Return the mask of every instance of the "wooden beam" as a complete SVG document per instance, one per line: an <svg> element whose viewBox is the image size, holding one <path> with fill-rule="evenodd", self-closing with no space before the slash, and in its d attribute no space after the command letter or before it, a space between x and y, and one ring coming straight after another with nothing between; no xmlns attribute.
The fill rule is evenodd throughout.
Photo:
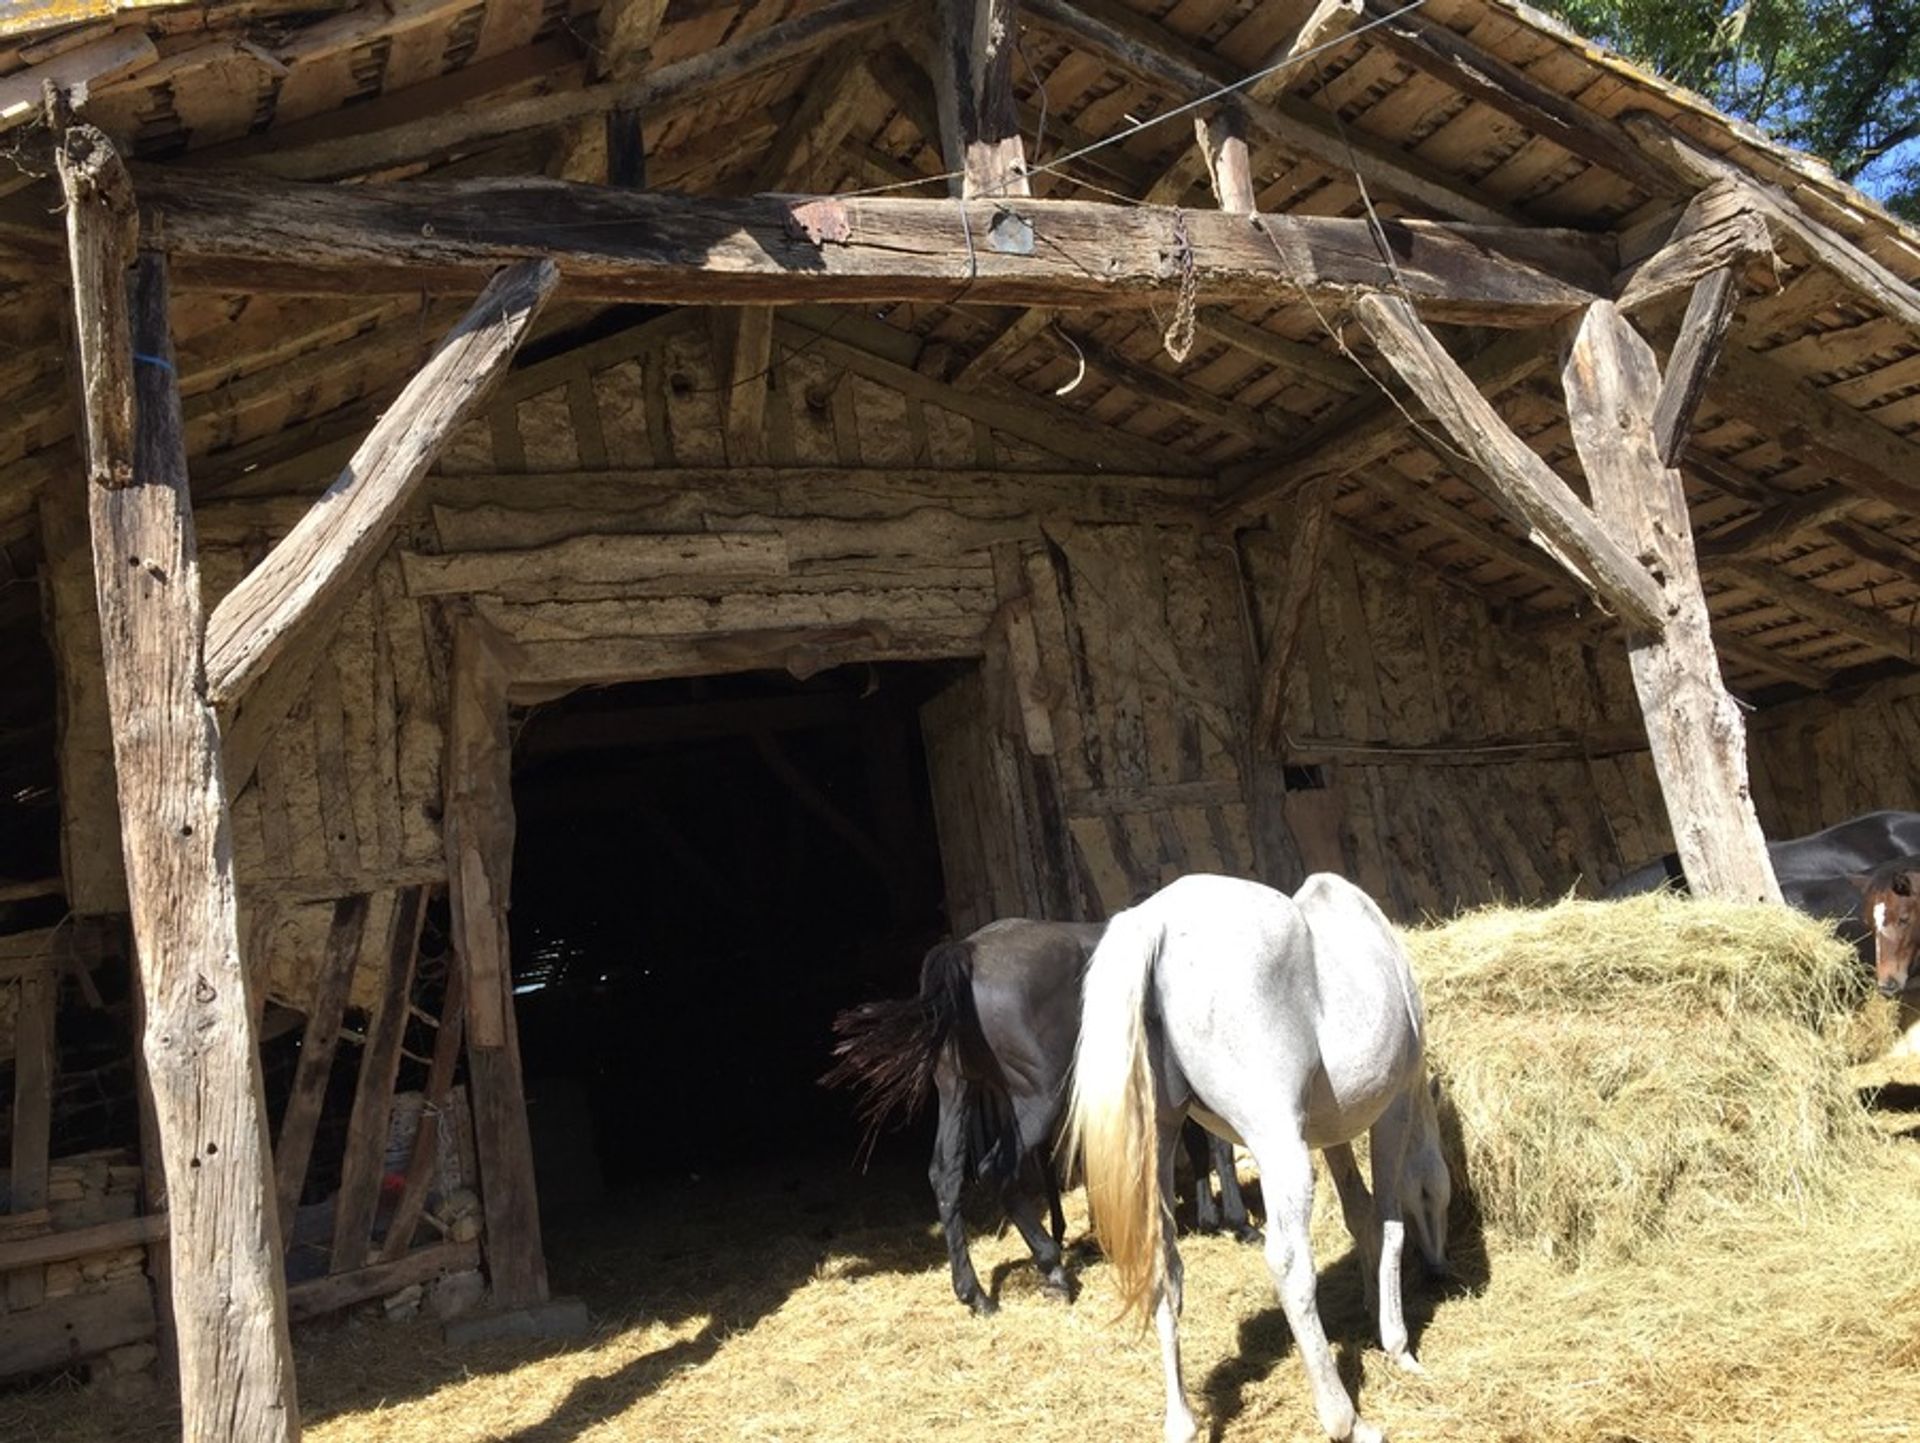
<svg viewBox="0 0 1920 1443"><path fill-rule="evenodd" d="M95 564L131 911L146 1018L142 1042L165 1162L173 1237L172 1281L180 1360L182 1426L187 1437L293 1442L299 1432L259 1057L254 1041L249 979L240 957L231 838L215 717L204 693L201 594L168 322L165 262L155 254L141 257L130 323L126 281L137 232L131 183L106 137L88 127L63 128L56 104L57 161L65 196Z"/></svg>
<svg viewBox="0 0 1920 1443"><path fill-rule="evenodd" d="M592 70L596 80L627 79L645 73L654 40L666 14L668 0L607 0L597 16ZM609 185L641 188L647 184L643 113L639 106L614 105L605 116L606 178Z"/></svg>
<svg viewBox="0 0 1920 1443"><path fill-rule="evenodd" d="M1664 601L1662 630L1629 638L1628 658L1675 844L1694 894L1733 901L1780 902L1781 895L1751 796L1743 717L1722 683L1693 549L1690 518L1681 476L1661 461L1653 431L1662 378L1653 353L1612 302L1592 306L1576 334L1563 370L1570 425L1600 520L1627 540L1634 556L1647 558Z"/></svg>
<svg viewBox="0 0 1920 1443"><path fill-rule="evenodd" d="M1636 111L1621 117L1624 125L1638 143L1702 186L1726 181L1746 187L1758 197L1769 219L1792 233L1817 262L1853 286L1887 314L1920 332L1920 288L1887 268L1855 242L1810 216L1788 193L1761 180L1731 162L1712 155L1686 140L1663 118Z"/></svg>
<svg viewBox="0 0 1920 1443"><path fill-rule="evenodd" d="M368 911L367 895L357 893L334 900L326 951L318 969L291 1088L274 1145L276 1192L283 1237L290 1237L333 1067L337 1044L353 978L361 953Z"/></svg>
<svg viewBox="0 0 1920 1443"><path fill-rule="evenodd" d="M976 384L982 379L995 373L1021 349L1047 329L1053 320L1053 313L1041 306L1017 311L986 344L973 354L952 378L951 385L964 388Z"/></svg>
<svg viewBox="0 0 1920 1443"><path fill-rule="evenodd" d="M1748 557L1807 530L1819 529L1862 504L1862 498L1844 486L1832 485L1804 495L1788 497L1696 544L1700 558L1715 561Z"/></svg>
<svg viewBox="0 0 1920 1443"><path fill-rule="evenodd" d="M1777 259L1758 195L1751 187L1727 180L1703 190L1678 213L1646 228L1652 234L1665 231L1656 249L1644 256L1635 255L1644 237L1637 231L1622 238L1623 268L1614 285L1621 308L1636 313L1670 294L1696 287L1702 280L1726 269L1760 289L1778 289Z"/></svg>
<svg viewBox="0 0 1920 1443"><path fill-rule="evenodd" d="M844 44L824 61L807 82L799 107L760 161L749 189L755 192L814 190L822 162L837 150L871 97L865 54L857 41Z"/></svg>
<svg viewBox="0 0 1920 1443"><path fill-rule="evenodd" d="M162 1241L168 1236L168 1218L163 1212L154 1214L0 1242L0 1273L10 1274L22 1269L37 1268L98 1253L112 1252Z"/></svg>
<svg viewBox="0 0 1920 1443"><path fill-rule="evenodd" d="M1347 475L1401 450L1412 441L1409 422L1425 415L1390 393L1379 397L1365 395L1329 416L1283 456L1246 463L1222 474L1228 491L1217 507L1216 516L1227 517L1274 505L1316 477ZM1465 364L1464 374L1476 389L1494 397L1550 365L1558 347L1550 334L1519 332L1499 339ZM1376 384L1355 365L1353 371L1371 387Z"/></svg>
<svg viewBox="0 0 1920 1443"><path fill-rule="evenodd" d="M1860 494L1910 512L1920 505L1920 446L1888 429L1805 380L1790 368L1737 344L1727 348L1714 375L1710 393L1712 403L1724 413L1742 419L1800 461L1818 466Z"/></svg>
<svg viewBox="0 0 1920 1443"><path fill-rule="evenodd" d="M899 10L899 0L831 0L808 14L629 79L612 79L585 87L508 102L431 110L375 132L249 157L249 169L287 179L318 180L373 173L453 151L483 149L510 136L622 110L648 115L679 101L733 85L849 39L880 24Z"/></svg>
<svg viewBox="0 0 1920 1443"><path fill-rule="evenodd" d="M1736 579L1742 587L1777 603L1812 622L1902 660L1920 660L1920 647L1912 630L1877 611L1871 611L1797 577L1775 564L1748 560L1717 561L1712 568L1716 576Z"/></svg>
<svg viewBox="0 0 1920 1443"><path fill-rule="evenodd" d="M1340 392L1359 394L1375 390L1366 372L1356 362L1307 343L1295 341L1245 320L1224 307L1201 307L1196 316L1196 327L1218 340L1274 366Z"/></svg>
<svg viewBox="0 0 1920 1443"><path fill-rule="evenodd" d="M540 1238L538 1204L514 1016L507 916L515 823L512 797L508 702L510 646L482 622L465 616L454 621L447 749L445 823L453 944L466 974L468 1072L485 1216L485 1248L495 1301L503 1309L545 1301L547 1278Z"/></svg>
<svg viewBox="0 0 1920 1443"><path fill-rule="evenodd" d="M1022 140L1014 101L1013 62L1017 41L1016 0L935 0L934 78L941 147L948 171L956 173L950 183L951 193L964 197L1026 197L1031 195Z"/></svg>
<svg viewBox="0 0 1920 1443"><path fill-rule="evenodd" d="M1375 189L1451 219L1493 224L1508 223L1513 217L1473 194L1467 183L1398 149L1395 145L1344 126L1319 106L1276 92L1269 104L1238 93L1222 97L1221 106L1240 113L1250 134L1341 175L1357 172ZM1245 78L1231 63L1186 43L1180 37L1117 0L1024 0L1032 22L1093 52L1183 102Z"/></svg>
<svg viewBox="0 0 1920 1443"><path fill-rule="evenodd" d="M720 398L727 459L732 465L755 465L765 461L764 418L771 377L775 313L771 307L732 307L714 312L719 368L724 388Z"/></svg>
<svg viewBox="0 0 1920 1443"><path fill-rule="evenodd" d="M350 1272L364 1265L372 1253L371 1228L379 1199L401 1048L411 1010L412 984L425 908L424 888L402 889L395 897L382 989L369 1024L346 1137L340 1184L335 1206L330 1273Z"/></svg>
<svg viewBox="0 0 1920 1443"><path fill-rule="evenodd" d="M1267 447L1280 448L1290 444L1287 434L1273 426L1260 411L1241 405L1160 370L1150 362L1134 360L1085 334L1074 334L1064 329L1092 368L1140 396L1159 402L1196 420Z"/></svg>
<svg viewBox="0 0 1920 1443"><path fill-rule="evenodd" d="M744 304L892 300L951 301L959 285L977 303L1101 306L1145 303L1178 289L1185 269L1172 258L1190 254L1199 291L1206 299L1343 299L1357 286L1393 286L1435 319L1510 327L1543 324L1571 315L1613 286L1612 238L1551 230L1415 221L1387 222L1394 264L1382 260L1369 221L1336 217L1261 216L1255 226L1238 216L1078 201L1022 201L1020 211L1035 235L1031 255L998 250L985 243L1003 206L990 200L965 202L965 224L953 201L888 197L804 200L777 196L729 198L628 191L549 180L489 180L330 187L269 184L249 178L154 168L141 172L143 202L161 227L182 283L226 292L470 294L500 266L529 256L548 257L561 268L560 297L579 301Z"/></svg>
<svg viewBox="0 0 1920 1443"><path fill-rule="evenodd" d="M1368 294L1357 301L1357 314L1378 347L1455 442L1472 457L1490 486L1495 503L1518 514L1576 568L1582 578L1635 629L1657 636L1664 625L1666 602L1652 574L1599 521L1538 454L1517 437L1403 298Z"/></svg>
<svg viewBox="0 0 1920 1443"><path fill-rule="evenodd" d="M1738 297L1733 270L1723 267L1702 278L1694 287L1660 389L1653 416L1654 440L1662 467L1669 469L1680 464L1693 418L1721 351Z"/></svg>
<svg viewBox="0 0 1920 1443"><path fill-rule="evenodd" d="M290 1287L288 1295L291 1315L296 1322L320 1317L366 1301L391 1295L416 1283L425 1283L449 1274L474 1270L480 1263L480 1247L477 1243L449 1241L420 1249L395 1260L379 1262L350 1272L314 1279Z"/></svg>
<svg viewBox="0 0 1920 1443"><path fill-rule="evenodd" d="M1299 495L1284 584L1267 636L1256 700L1255 743L1268 755L1278 757L1285 754L1285 700L1291 662L1314 597L1332 518L1333 480L1323 479L1308 484Z"/></svg>
<svg viewBox="0 0 1920 1443"><path fill-rule="evenodd" d="M1411 65L1577 156L1612 172L1653 196L1677 194L1683 188L1670 167L1652 161L1618 124L1473 42L1437 19L1379 0L1368 0L1366 38Z"/></svg>
<svg viewBox="0 0 1920 1443"><path fill-rule="evenodd" d="M205 663L210 700L229 709L286 649L321 649L337 613L387 545L392 525L451 435L483 403L557 282L558 272L550 261L524 261L500 273L381 418L341 475L294 528L217 606L207 624Z"/></svg>
<svg viewBox="0 0 1920 1443"><path fill-rule="evenodd" d="M1205 160L1207 173L1220 209L1231 214L1252 215L1257 209L1244 123L1236 111L1221 111L1206 117L1196 116L1194 123L1197 144Z"/></svg>
<svg viewBox="0 0 1920 1443"><path fill-rule="evenodd" d="M1260 68L1264 70L1284 62L1296 62L1331 48L1364 18L1365 6L1361 0L1300 0L1295 9L1304 8L1306 12L1293 32L1266 57ZM1285 68L1261 77L1247 87L1247 93L1256 100L1271 101L1304 78L1297 63L1289 63Z"/></svg>

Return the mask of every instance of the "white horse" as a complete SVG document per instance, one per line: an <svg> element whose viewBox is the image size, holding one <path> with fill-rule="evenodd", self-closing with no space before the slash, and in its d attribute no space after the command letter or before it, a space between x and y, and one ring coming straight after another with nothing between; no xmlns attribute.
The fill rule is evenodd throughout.
<svg viewBox="0 0 1920 1443"><path fill-rule="evenodd" d="M1340 877L1318 873L1293 898L1254 882L1200 874L1183 878L1112 920L1088 967L1066 1146L1083 1156L1088 1199L1104 1252L1116 1271L1126 1313L1154 1316L1166 1374L1167 1443L1188 1443L1197 1430L1182 1380L1176 1326L1183 1283L1171 1212L1173 1150L1185 1115L1250 1149L1258 1165L1267 1207L1267 1262L1312 1385L1320 1423L1332 1440L1374 1443L1384 1435L1360 1418L1339 1377L1318 1313L1309 1232L1314 1186L1311 1149L1325 1150L1363 1261L1378 1281L1377 1312L1382 1345L1397 1365L1417 1373L1399 1294L1405 1208L1412 1209L1418 1246L1431 1267L1443 1267L1450 1186L1425 1073L1423 1009L1408 962L1387 920L1370 898ZM1370 1205L1348 1143L1369 1128L1374 1192Z"/></svg>

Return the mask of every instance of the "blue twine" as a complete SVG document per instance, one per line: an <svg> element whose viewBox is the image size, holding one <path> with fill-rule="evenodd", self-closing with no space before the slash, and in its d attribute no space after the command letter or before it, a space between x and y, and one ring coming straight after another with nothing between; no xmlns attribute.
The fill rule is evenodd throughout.
<svg viewBox="0 0 1920 1443"><path fill-rule="evenodd" d="M132 358L137 362L154 366L171 374L175 372L175 366L165 358L147 354L135 352Z"/></svg>

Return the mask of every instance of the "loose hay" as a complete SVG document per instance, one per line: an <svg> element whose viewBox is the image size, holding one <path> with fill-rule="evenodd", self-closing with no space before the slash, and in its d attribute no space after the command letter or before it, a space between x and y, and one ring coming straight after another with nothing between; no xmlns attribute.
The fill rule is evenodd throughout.
<svg viewBox="0 0 1920 1443"><path fill-rule="evenodd" d="M1409 1313L1430 1378L1406 1378L1386 1364L1367 1328L1355 1265L1328 1186L1321 1186L1314 1224L1323 1316L1367 1415L1407 1443L1855 1443L1913 1436L1920 1412L1920 1146L1876 1137L1837 1077L1856 1030L1854 965L1805 924L1764 911L1662 900L1476 916L1413 934L1440 1064L1453 1084L1484 1231L1469 1225L1454 1240L1467 1287L1447 1297L1409 1278ZM943 1443L1074 1443L1159 1438L1160 1374L1152 1336L1108 1325L1114 1294L1104 1265L1083 1259L1081 1303L1069 1310L1043 1298L1015 1234L976 1240L981 1276L1001 1279L1001 1315L977 1321L954 1301L918 1167L862 1178L835 1167L813 1177L758 1173L650 1192L594 1229L553 1239L556 1288L584 1294L603 1326L588 1347L446 1349L428 1326L353 1325L306 1335L300 1345L301 1393L310 1443L678 1443L938 1439ZM1221 1443L1318 1443L1311 1405L1257 1249L1189 1238L1183 1344L1196 1406ZM0 1401L0 1436L53 1442L168 1436L145 1414L51 1398ZM1086 1228L1077 1192L1067 1199L1072 1235Z"/></svg>
<svg viewBox="0 0 1920 1443"><path fill-rule="evenodd" d="M1871 1130L1845 1073L1857 1044L1854 1018L1868 990L1856 955L1822 925L1786 908L1713 903L1661 894L1617 902L1568 902L1543 910L1491 908L1407 935L1429 1010L1432 1062L1458 1118L1454 1163L1487 1222L1570 1263L1589 1256L1626 1259L1674 1227L1761 1202L1816 1203L1826 1197Z"/></svg>

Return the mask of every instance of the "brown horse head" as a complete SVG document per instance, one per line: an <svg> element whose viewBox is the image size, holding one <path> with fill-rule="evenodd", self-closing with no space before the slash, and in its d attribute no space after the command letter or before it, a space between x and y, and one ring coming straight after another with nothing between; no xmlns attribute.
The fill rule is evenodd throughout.
<svg viewBox="0 0 1920 1443"><path fill-rule="evenodd" d="M1885 864L1869 874L1857 875L1851 879L1862 895L1862 913L1874 939L1876 984L1881 995L1892 999L1911 988L1920 989L1920 899L1920 857L1907 857Z"/></svg>

